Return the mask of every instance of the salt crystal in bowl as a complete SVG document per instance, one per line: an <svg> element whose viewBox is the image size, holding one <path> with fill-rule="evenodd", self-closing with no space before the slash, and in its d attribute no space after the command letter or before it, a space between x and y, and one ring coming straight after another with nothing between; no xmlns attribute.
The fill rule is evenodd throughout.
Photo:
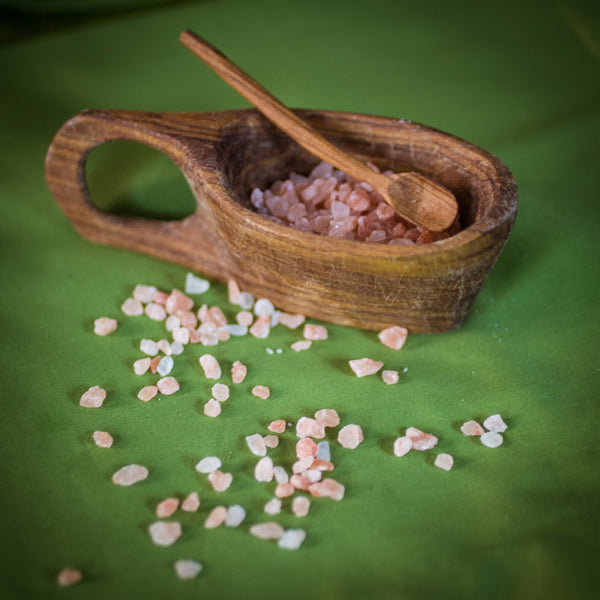
<svg viewBox="0 0 600 600"><path fill-rule="evenodd" d="M284 311L335 323L376 330L400 324L412 333L443 332L461 326L508 239L514 223L518 203L516 186L508 167L486 151L449 134L409 121L350 113L308 110L295 111L335 145L383 171L416 171L447 187L457 198L462 231L446 239L427 244L385 244L339 239L299 230L257 213L249 198L254 188L267 189L277 179L286 180L291 172L306 174L320 162L255 111L251 109L208 113L149 113L133 111L86 110L63 125L51 145L46 160L46 179L58 203L82 235L97 242L125 247L176 262L220 281L236 278L241 288L257 298L267 298ZM102 213L90 201L84 174L87 155L96 145L118 139L137 141L167 154L184 173L196 198L196 212L180 221L160 221Z"/></svg>

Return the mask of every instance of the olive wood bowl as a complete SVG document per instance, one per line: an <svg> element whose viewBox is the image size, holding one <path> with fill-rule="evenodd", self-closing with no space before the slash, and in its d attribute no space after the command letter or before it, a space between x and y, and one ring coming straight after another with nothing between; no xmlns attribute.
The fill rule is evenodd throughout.
<svg viewBox="0 0 600 600"><path fill-rule="evenodd" d="M236 279L242 290L271 300L278 308L325 321L373 330L399 324L413 333L435 333L458 328L467 315L509 237L516 216L518 199L514 178L504 164L484 150L456 137L410 121L348 113L312 110L294 111L334 144L364 161L370 161L383 170L418 172L447 187L457 198L462 231L444 240L422 245L390 245L338 239L299 231L257 214L248 200L253 187L267 188L275 179L287 178L290 171L306 173L319 161L253 109L202 113L161 113L117 110L84 110L64 124L52 141L46 159L46 179L55 199L81 235L93 241L128 248L180 264L218 280ZM132 140L159 150L172 159L184 174L198 203L195 213L179 221L164 221L102 213L90 201L85 174L87 156L94 147L113 140Z"/></svg>

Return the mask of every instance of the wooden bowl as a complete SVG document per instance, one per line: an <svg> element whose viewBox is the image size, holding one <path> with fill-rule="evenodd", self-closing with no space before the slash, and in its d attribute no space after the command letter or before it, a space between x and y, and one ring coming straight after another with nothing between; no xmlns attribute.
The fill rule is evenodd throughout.
<svg viewBox="0 0 600 600"><path fill-rule="evenodd" d="M303 110L295 111L332 142L361 159L398 173L413 169L448 187L458 199L462 231L445 240L423 245L390 245L343 240L298 231L257 214L249 202L249 193L255 185L263 188L293 171L308 172L318 161L254 110L226 111L207 113L160 113L108 110L86 110L65 123L52 142L46 158L46 180L59 205L81 235L93 241L132 249L180 264L218 280L236 279L243 290L270 300L280 309L335 323L376 330L399 324L414 333L442 332L460 327L510 235L517 211L517 189L511 173L503 163L480 148L448 134L413 122L341 112ZM130 140L146 144L168 155L181 168L197 200L197 212L179 221L160 221L102 213L91 204L85 181L86 156L97 145L112 140Z"/></svg>

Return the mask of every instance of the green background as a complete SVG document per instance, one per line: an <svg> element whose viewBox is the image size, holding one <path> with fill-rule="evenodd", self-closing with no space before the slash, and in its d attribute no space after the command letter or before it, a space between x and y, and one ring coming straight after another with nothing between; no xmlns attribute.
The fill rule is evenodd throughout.
<svg viewBox="0 0 600 600"><path fill-rule="evenodd" d="M600 366L598 347L600 59L600 14L595 1L437 2L216 1L173 3L140 11L141 2L99 3L50 2L1 2L0 91L0 331L0 399L0 597L5 598L447 598L584 598L598 587L599 530L598 401ZM462 329L454 333L410 337L400 353L383 348L373 333L329 325L329 339L298 355L288 348L302 333L279 327L268 340L236 339L212 349L226 368L237 358L249 365L249 375L213 421L201 414L211 389L197 366L202 347L190 347L176 361L174 373L183 387L177 395L143 404L134 394L153 378L131 373L140 337L162 337L162 326L143 317L125 319L118 309L137 282L168 289L184 286L185 268L80 239L44 185L43 166L46 148L62 123L85 107L166 111L231 109L248 105L178 43L178 33L189 27L207 38L290 106L354 111L415 120L448 131L486 148L509 165L519 186L520 208L514 232ZM343 423L360 423L366 441L354 452L333 445L336 478L347 487L344 501L315 500L306 519L292 517L287 503L278 519L285 527L305 527L308 539L293 553L248 535L247 525L259 521L273 488L252 480L253 460L242 437L261 431L273 418L297 419L320 408L337 408ZM107 147L94 158L97 202L114 208L113 190L129 191L135 203L166 203L185 213L191 196L177 170L152 154L111 155ZM185 530L180 540L168 549L153 546L146 532L158 500L196 490L203 502L198 514L177 513ZM439 436L437 450L455 455L455 468L448 473L432 466L436 451L393 457L393 440L411 424ZM493 451L459 433L461 422L501 412L509 426L503 446ZM206 454L218 454L235 479L229 492L217 495L192 466ZM378 377L355 379L346 361L364 356L383 360L387 368L407 369L397 386L385 386ZM237 529L205 530L201 524L213 505L239 502L248 509L247 523ZM111 473L130 461L147 465L151 477L130 489L111 484ZM179 582L171 567L179 557L203 561L205 570L195 581ZM99 410L79 408L79 395L95 383L108 390L107 403ZM59 589L54 578L65 565L82 569L85 580L71 589ZM92 334L94 318L117 316L121 327L106 339ZM94 429L110 430L116 441L111 450L96 449L90 438ZM227 306L225 288L216 283L200 301ZM294 436L287 432L273 459L289 463ZM272 387L269 401L253 399L247 389L258 382ZM267 355L265 347L284 349L280 355Z"/></svg>

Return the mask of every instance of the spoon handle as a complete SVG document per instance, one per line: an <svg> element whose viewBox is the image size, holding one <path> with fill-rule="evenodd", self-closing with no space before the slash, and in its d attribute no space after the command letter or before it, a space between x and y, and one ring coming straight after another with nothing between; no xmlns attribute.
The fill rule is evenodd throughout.
<svg viewBox="0 0 600 600"><path fill-rule="evenodd" d="M356 179L370 184L391 205L403 216L410 221L434 231L441 231L451 226L456 216L456 201L450 192L429 179L416 173L402 173L402 187L389 177L375 172L359 160L335 146L314 130L302 119L286 107L261 85L243 71L213 46L191 31L187 30L180 35L180 42L200 58L224 80L250 102L271 121L308 151Z"/></svg>

